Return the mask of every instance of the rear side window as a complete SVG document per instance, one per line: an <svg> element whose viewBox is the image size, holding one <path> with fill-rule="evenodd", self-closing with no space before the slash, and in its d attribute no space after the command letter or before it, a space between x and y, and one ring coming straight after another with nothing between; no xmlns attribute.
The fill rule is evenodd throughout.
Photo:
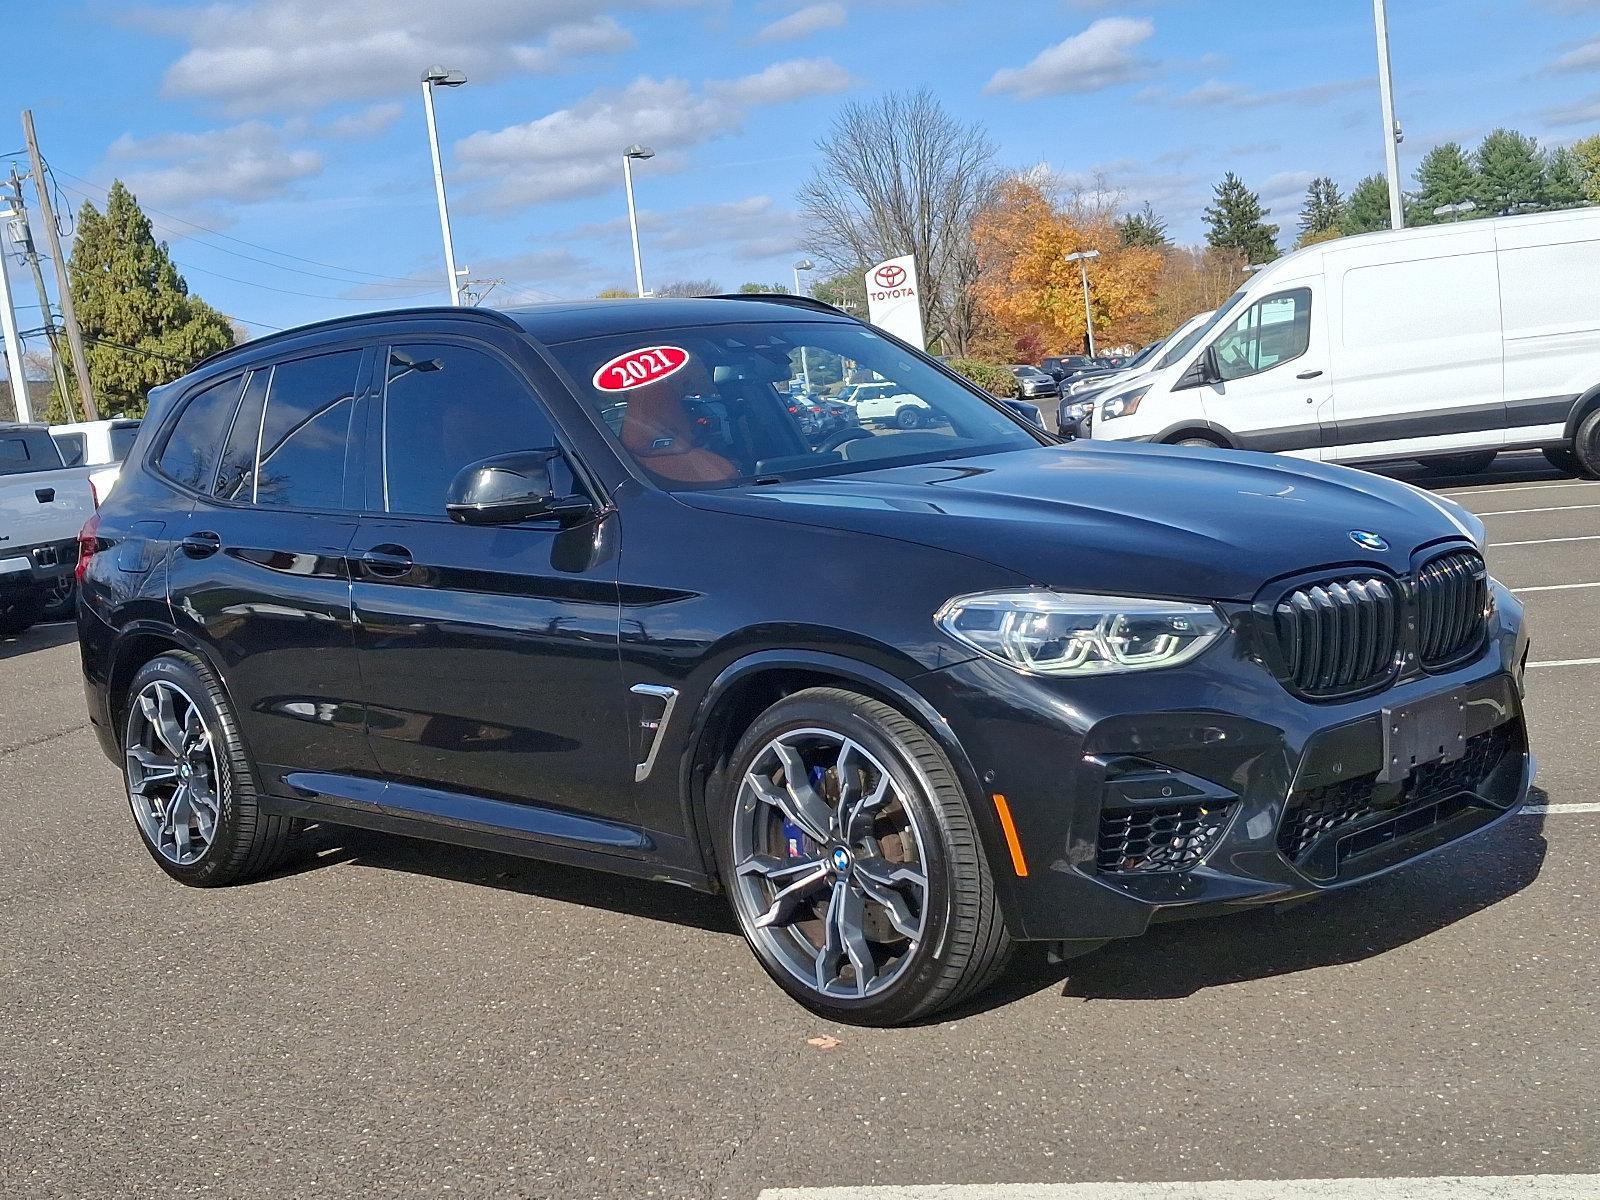
<svg viewBox="0 0 1600 1200"><path fill-rule="evenodd" d="M137 438L140 427L138 423L123 425L114 425L109 432L110 462L120 463L126 460Z"/></svg>
<svg viewBox="0 0 1600 1200"><path fill-rule="evenodd" d="M166 476L182 486L200 490L209 489L232 414L240 392L241 378L236 376L213 385L195 394L184 407L157 460L157 465Z"/></svg>
<svg viewBox="0 0 1600 1200"><path fill-rule="evenodd" d="M507 366L484 352L456 345L414 343L391 347L388 357L384 407L384 509L392 513L443 517L448 486L462 467L492 456L517 451L551 448L556 442L553 426L526 385ZM572 492L571 479L558 464L553 465L556 492Z"/></svg>
<svg viewBox="0 0 1600 1200"><path fill-rule="evenodd" d="M83 465L87 451L86 436L82 433L53 434L65 466L72 467Z"/></svg>
<svg viewBox="0 0 1600 1200"><path fill-rule="evenodd" d="M260 506L329 509L342 508L345 461L361 351L349 350L278 364L273 368L261 430L255 485L255 501Z"/></svg>

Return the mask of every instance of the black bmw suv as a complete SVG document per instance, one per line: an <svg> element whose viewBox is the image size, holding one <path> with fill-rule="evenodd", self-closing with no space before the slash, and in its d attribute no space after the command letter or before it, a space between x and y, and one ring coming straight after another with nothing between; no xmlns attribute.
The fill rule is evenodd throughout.
<svg viewBox="0 0 1600 1200"><path fill-rule="evenodd" d="M90 715L106 752L124 771L137 833L162 869L186 885L223 885L274 869L306 820L366 826L725 892L759 961L795 998L832 1017L876 1024L911 1020L974 995L1025 938L1075 951L1166 919L1274 904L1362 881L1490 827L1518 808L1532 779L1518 685L1527 647L1519 603L1485 573L1480 522L1452 503L1380 477L1267 455L1095 442L1063 446L925 355L825 306L772 298L588 302L504 312L454 308L362 316L286 332L222 353L157 395L116 490L82 536L79 628ZM923 415L914 428L855 422L808 432L785 403L798 374L890 385Z"/></svg>

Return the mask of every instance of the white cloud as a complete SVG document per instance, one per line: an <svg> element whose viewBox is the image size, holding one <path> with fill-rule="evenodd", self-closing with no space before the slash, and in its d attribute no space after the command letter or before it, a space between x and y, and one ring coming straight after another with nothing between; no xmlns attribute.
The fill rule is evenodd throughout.
<svg viewBox="0 0 1600 1200"><path fill-rule="evenodd" d="M1596 92L1578 101L1546 110L1541 115L1545 121L1554 126L1568 126L1600 122L1600 92Z"/></svg>
<svg viewBox="0 0 1600 1200"><path fill-rule="evenodd" d="M672 211L642 209L637 213L642 241L654 255L662 252L685 255L700 255L709 250L738 262L754 262L797 252L804 238L803 225L797 212L779 206L770 195L756 195L741 199L698 204ZM625 215L610 220L582 226L566 235L578 240L591 239L621 245L629 234ZM688 274L705 274L705 267L683 262Z"/></svg>
<svg viewBox="0 0 1600 1200"><path fill-rule="evenodd" d="M1161 88L1145 89L1134 98L1141 103L1169 103L1184 106L1244 109L1272 107L1313 105L1373 87L1375 82L1370 78L1329 82L1273 91L1257 91L1238 83L1210 79L1186 92L1175 94Z"/></svg>
<svg viewBox="0 0 1600 1200"><path fill-rule="evenodd" d="M810 4L772 22L760 30L755 36L754 41L765 43L802 39L825 29L842 27L846 24L847 14L843 4L836 2Z"/></svg>
<svg viewBox="0 0 1600 1200"><path fill-rule="evenodd" d="M1576 72L1600 69L1600 36L1587 42L1574 46L1557 58L1553 64L1553 70L1565 72Z"/></svg>
<svg viewBox="0 0 1600 1200"><path fill-rule="evenodd" d="M1027 100L1061 94L1093 92L1135 80L1148 70L1149 65L1135 53L1154 33L1154 23L1146 18L1111 17L1095 21L1085 31L1047 48L1025 66L1003 68L995 73L984 88L988 94L1011 93Z"/></svg>
<svg viewBox="0 0 1600 1200"><path fill-rule="evenodd" d="M463 179L483 185L476 201L484 206L506 208L595 193L620 183L620 149L639 141L661 152L648 168L654 172L682 169L684 150L740 128L748 109L839 91L849 86L849 75L830 60L783 61L751 76L693 86L684 80L640 78L620 90L598 90L573 105L527 123L475 133L456 143L455 153Z"/></svg>
<svg viewBox="0 0 1600 1200"><path fill-rule="evenodd" d="M1295 227L1301 202L1308 187L1319 173L1310 171L1284 171L1267 178L1258 190L1264 208L1272 215L1276 216L1276 222L1284 231Z"/></svg>
<svg viewBox="0 0 1600 1200"><path fill-rule="evenodd" d="M371 105L359 111L339 117L328 122L317 131L326 136L342 139L357 140L376 136L385 132L397 122L404 112L403 106L396 101Z"/></svg>
<svg viewBox="0 0 1600 1200"><path fill-rule="evenodd" d="M141 138L123 135L108 148L108 166L141 198L155 208L190 212L205 211L217 201L236 206L282 195L297 181L316 175L323 168L323 155L310 149L289 147L279 129L258 120L229 127L199 132L172 132Z"/></svg>
<svg viewBox="0 0 1600 1200"><path fill-rule="evenodd" d="M697 0L541 0L508 4L501 0L222 0L197 7L140 10L132 19L142 27L185 40L189 47L165 73L164 94L211 101L238 115L283 111L314 111L337 101L392 96L416 86L423 68L436 62L480 80L520 70L552 71L574 58L631 47L632 36L603 11L615 7L651 7Z"/></svg>

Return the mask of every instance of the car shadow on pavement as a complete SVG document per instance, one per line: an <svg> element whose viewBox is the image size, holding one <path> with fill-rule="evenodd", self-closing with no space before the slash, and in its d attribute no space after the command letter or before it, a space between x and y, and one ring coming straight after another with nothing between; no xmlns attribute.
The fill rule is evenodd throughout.
<svg viewBox="0 0 1600 1200"><path fill-rule="evenodd" d="M40 650L58 647L76 640L76 624L71 621L61 621L50 624L37 625L18 635L0 636L0 660L18 657Z"/></svg>
<svg viewBox="0 0 1600 1200"><path fill-rule="evenodd" d="M1555 470L1539 452L1507 452L1500 454L1488 470L1479 473L1453 475L1441 473L1414 463L1386 464L1365 469L1427 489L1488 487L1504 484L1519 484L1583 482L1572 474Z"/></svg>
<svg viewBox="0 0 1600 1200"><path fill-rule="evenodd" d="M1001 984L959 1011L943 1015L945 1020L995 1008L1060 984L1062 998L1088 1000L1165 1000L1189 997L1206 989L1371 959L1441 931L1520 892L1538 877L1546 852L1542 814L1516 816L1492 832L1389 875L1308 902L1228 916L1154 926L1144 937L1115 941L1083 957L1056 964L1047 963L1042 947L1026 947ZM1528 803L1546 804L1546 793L1534 787Z"/></svg>
<svg viewBox="0 0 1600 1200"><path fill-rule="evenodd" d="M740 934L726 900L678 886L499 853L351 827L320 823L306 827L301 836L301 849L285 867L267 878L279 878L340 863L424 875L675 924L736 937Z"/></svg>

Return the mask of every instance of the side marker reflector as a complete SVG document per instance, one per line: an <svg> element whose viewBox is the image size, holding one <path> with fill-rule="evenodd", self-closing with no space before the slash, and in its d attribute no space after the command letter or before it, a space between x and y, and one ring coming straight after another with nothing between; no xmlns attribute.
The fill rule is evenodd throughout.
<svg viewBox="0 0 1600 1200"><path fill-rule="evenodd" d="M1019 877L1027 877L1029 873L1024 855L1006 798L1001 794L995 793L992 797L1007 843L1015 874Z"/></svg>

